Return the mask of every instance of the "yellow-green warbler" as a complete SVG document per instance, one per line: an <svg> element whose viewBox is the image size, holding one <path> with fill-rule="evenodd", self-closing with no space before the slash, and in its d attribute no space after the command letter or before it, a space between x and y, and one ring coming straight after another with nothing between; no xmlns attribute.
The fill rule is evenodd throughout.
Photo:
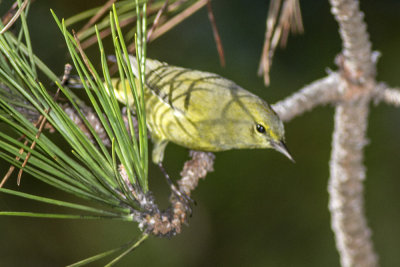
<svg viewBox="0 0 400 267"><path fill-rule="evenodd" d="M146 59L146 66L145 98L147 124L154 146L152 156L153 162L157 164L162 162L166 146L170 141L193 150L210 151L220 151L232 149L255 148L273 148L282 153L292 160L284 142L284 127L282 122L273 110L270 105L257 96L242 88L231 81L216 74L172 66L156 60ZM113 79L114 90L119 101L125 103L125 95L123 87L119 79ZM131 56L130 60L135 76L138 77L136 57ZM128 103L133 104L133 99L128 85Z"/></svg>

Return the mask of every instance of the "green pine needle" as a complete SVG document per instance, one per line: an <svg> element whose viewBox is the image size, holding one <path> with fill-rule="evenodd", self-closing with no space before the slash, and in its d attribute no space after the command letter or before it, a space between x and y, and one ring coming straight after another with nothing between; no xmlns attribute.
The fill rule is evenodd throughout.
<svg viewBox="0 0 400 267"><path fill-rule="evenodd" d="M112 142L112 148L107 148L80 110L82 103L68 88L61 85L61 81L33 54L27 25L23 23L21 31L26 45L20 45L11 32L0 36L0 54L4 56L0 61L0 82L8 91L7 97L19 96L14 102L0 98L0 120L8 125L17 136L23 136L30 141L26 146L23 140L18 140L13 136L0 132L0 157L19 168L29 152L30 158L27 165L23 167L25 172L50 185L84 199L92 200L101 206L97 208L43 197L6 189L0 189L0 193L16 195L27 199L70 208L78 211L92 213L97 215L55 214L1 211L0 215L57 218L105 218L127 220L133 221L132 213L136 210L140 210L140 200L137 196L148 192L147 137L143 93L144 73L137 89L127 50L121 32L115 7L110 14L109 24L117 40L115 52L119 69L119 76L128 81L136 97L135 109L139 126L139 137L134 136L134 132L131 114L129 114L129 132L126 128L121 112L121 108L111 87L111 80L101 39L98 35L99 50L102 66L101 75L95 70L94 66L86 56L78 53L79 44L67 30L64 22L59 20L52 11L55 20L64 36L76 70L80 77L90 102L109 138ZM92 141L82 131L68 116L42 83L37 81L36 67L56 83L78 114L93 137ZM35 110L46 119L69 145L70 154L49 138L46 131L37 138L38 129L12 104L22 100L26 102L31 110ZM119 172L120 164L123 165L128 177L128 182ZM33 150L29 146L33 140L37 143ZM145 51L138 51L140 58L145 57ZM141 48L145 50L145 45L139 44ZM15 160L16 156L22 160Z"/></svg>
<svg viewBox="0 0 400 267"><path fill-rule="evenodd" d="M0 36L0 92L0 122L6 124L12 133L0 132L0 158L33 177L53 187L76 196L77 200L87 200L82 204L1 188L0 193L20 197L28 200L70 209L71 213L48 213L24 211L0 211L0 216L20 216L32 218L67 219L108 219L134 222L142 210L142 198L149 192L148 183L148 139L144 98L147 25L153 22L156 14L155 10L163 5L163 1L155 1L149 11L152 15L148 21L146 1L120 1L114 5L108 18L104 18L95 26L82 33L81 40L96 35L102 69L98 70L84 54L79 52L80 45L66 26L94 15L100 8L93 9L65 21L60 19L51 11L67 45L75 71L77 72L88 99L87 103L79 99L70 88L64 86L59 78L34 54L26 18L26 9L21 16L21 30L17 36L7 32ZM109 27L112 38L118 71L117 76L125 87L129 83L134 101L132 107L125 103L127 108L128 130L121 111L122 105L118 102L112 87L112 78L109 71L100 31ZM133 39L136 49L139 77L134 77L126 43L126 37L122 33L120 23L131 17L133 11L136 15L136 32ZM122 253L106 265L111 266L140 245L149 235L144 233L136 239L118 248L104 252L71 265L80 266L98 260L116 253ZM63 98L67 100L69 107L74 109L92 137L88 137L79 126L75 124L54 97L46 83L38 80L44 75L60 89ZM62 145L55 142L48 132L43 130L38 138L38 129L27 115L28 111L44 118L64 141ZM110 142L112 146L108 148L85 116L82 107L90 107L97 116ZM134 111L138 124L137 136L135 132L132 115ZM25 167L23 163L29 153L30 157ZM31 148L32 141L36 143L35 147ZM125 173L119 172L122 165ZM128 90L124 87L125 95Z"/></svg>

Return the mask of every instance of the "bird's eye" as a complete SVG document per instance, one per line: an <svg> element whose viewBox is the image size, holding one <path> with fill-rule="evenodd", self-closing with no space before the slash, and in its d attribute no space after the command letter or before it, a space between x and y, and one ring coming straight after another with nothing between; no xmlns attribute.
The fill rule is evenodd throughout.
<svg viewBox="0 0 400 267"><path fill-rule="evenodd" d="M265 133L266 132L265 127L260 124L257 124L256 126L256 130L260 133Z"/></svg>

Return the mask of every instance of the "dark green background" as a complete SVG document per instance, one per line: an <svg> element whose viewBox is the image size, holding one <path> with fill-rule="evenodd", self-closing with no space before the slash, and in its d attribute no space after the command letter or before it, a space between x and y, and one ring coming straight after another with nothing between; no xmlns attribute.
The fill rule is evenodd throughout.
<svg viewBox="0 0 400 267"><path fill-rule="evenodd" d="M295 159L296 165L272 150L237 150L216 154L215 171L200 183L193 196L197 203L188 227L184 227L183 233L169 240L152 237L134 252L122 260L119 266L340 266L330 226L327 187L334 108L328 106L318 108L286 124L287 143ZM206 11L203 9L163 37L148 45L148 56L181 66L215 72L228 78L274 104L310 82L325 76L328 68L336 69L332 61L341 49L341 41L337 32L337 25L331 15L328 1L301 1L306 33L302 36L290 37L287 49L277 51L271 73L271 86L266 89L256 73L263 42L268 1L220 0L213 3L217 23L225 50L227 68L220 67ZM1 217L0 222L0 266L62 266L120 245L138 234L136 224L107 221L54 220ZM372 107L368 130L369 144L365 151L365 163L367 167L367 179L365 183L365 206L369 224L373 232L373 238L382 266L400 266L399 248L400 244L400 163L400 110L380 104ZM378 65L378 79L393 86L400 85L399 69L400 43L400 2L396 0L370 1L360 3L365 14L374 49L383 53ZM60 1L40 0L33 4L29 20L35 51L55 72L61 74L68 59L65 46L49 12L52 7L59 17L67 17L92 5L94 1ZM59 212L57 208L0 195L0 210L32 210L40 212ZM19 189L45 196L74 200L69 196L40 183L25 174ZM166 154L165 167L176 177L187 157L186 149L169 144ZM157 168L150 166L150 185L159 203L166 203L168 191L165 181ZM3 13L10 5L10 1L2 1L0 6ZM2 163L0 173L4 175L9 165ZM14 176L6 186L16 189ZM89 56L99 55L93 48Z"/></svg>

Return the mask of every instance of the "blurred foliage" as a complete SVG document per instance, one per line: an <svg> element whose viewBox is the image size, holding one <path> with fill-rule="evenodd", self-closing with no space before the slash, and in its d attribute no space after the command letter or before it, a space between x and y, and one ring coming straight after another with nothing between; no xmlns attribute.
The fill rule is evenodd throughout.
<svg viewBox="0 0 400 267"><path fill-rule="evenodd" d="M119 266L236 266L339 266L339 260L330 226L327 188L328 168L333 121L333 108L324 106L286 124L287 143L297 162L293 164L278 153L268 150L240 150L217 153L214 172L201 182L193 196L197 203L188 225L180 235L169 240L152 237L133 253L124 259ZM262 79L256 75L263 42L268 3L261 1L220 0L213 2L215 16L225 50L226 68L220 67L210 25L204 8L180 25L148 46L148 56L180 66L215 72L229 78L272 103L284 98L306 84L325 75L327 68L335 69L333 59L342 48L336 25L331 15L328 1L301 1L305 30L305 35L290 38L286 49L277 51L271 73L271 86L265 89ZM0 245L1 264L5 266L61 266L115 247L131 238L138 230L132 223L109 221L55 220L19 218L1 218L0 226L3 230ZM382 105L372 108L368 133L370 144L366 149L367 179L365 183L366 211L382 266L400 266L400 259L397 255L400 244L400 206L399 181L400 166L397 162L400 145L400 110ZM400 85L400 77L397 73L400 42L399 0L361 1L361 7L365 14L374 49L383 53L378 65L378 78L393 86ZM69 61L65 44L49 12L50 7L62 18L92 7L93 1L60 1L40 0L31 7L29 20L34 49L55 73L62 73L64 64ZM68 200L72 197L44 185L24 174L20 190ZM164 165L176 178L187 156L186 149L170 144ZM150 186L155 193L157 203L165 202L169 191L160 171L154 166L149 166ZM8 196L0 196L0 208L53 211L50 207ZM10 6L11 1L1 1L0 14ZM89 58L97 53L96 48L87 51ZM0 173L5 173L9 165L2 163ZM8 181L8 187L16 189L15 180Z"/></svg>

